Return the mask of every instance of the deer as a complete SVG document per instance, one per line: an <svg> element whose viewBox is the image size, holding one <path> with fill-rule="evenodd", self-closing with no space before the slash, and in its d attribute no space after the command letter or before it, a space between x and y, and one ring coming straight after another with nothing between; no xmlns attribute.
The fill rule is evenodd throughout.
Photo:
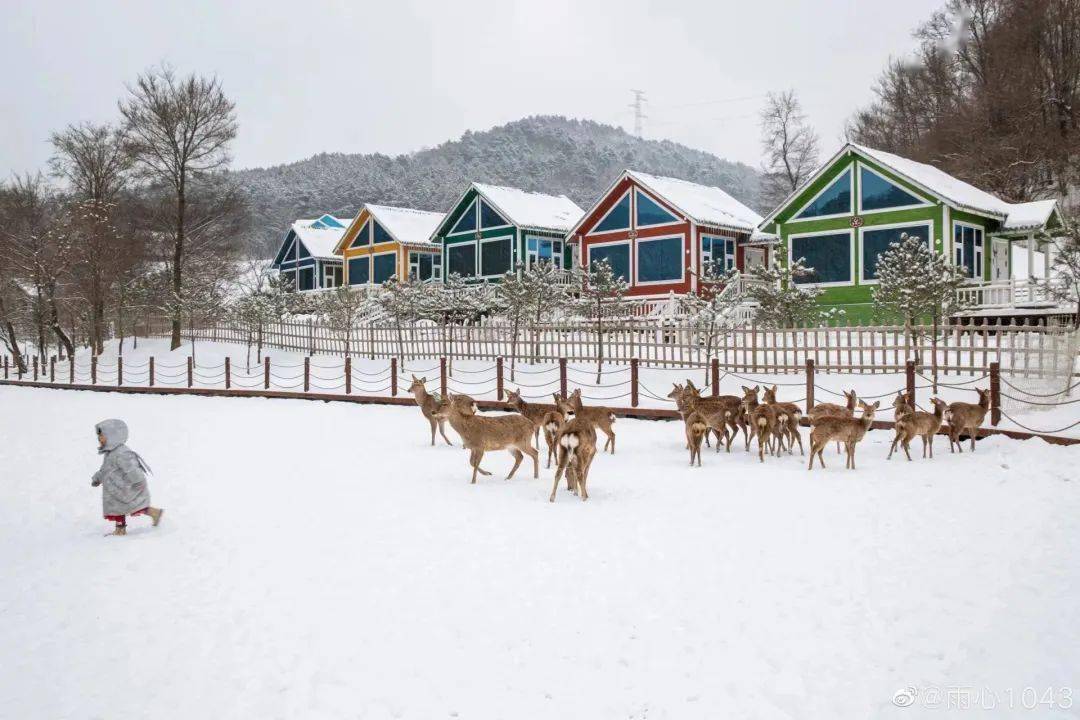
<svg viewBox="0 0 1080 720"><path fill-rule="evenodd" d="M802 418L802 410L794 403L781 403L776 400L777 384L765 389L764 394L764 404L774 406L787 416L784 426L784 430L788 441L789 454L793 454L793 440L797 441L800 447L800 454L805 455L799 429L799 425Z"/></svg>
<svg viewBox="0 0 1080 720"><path fill-rule="evenodd" d="M820 403L809 409L807 414L812 428L819 419L832 416L847 417L854 417L854 412L858 398L855 390L849 391L842 391L846 401L846 405L840 405L832 403ZM837 452L840 452L839 442L837 444Z"/></svg>
<svg viewBox="0 0 1080 720"><path fill-rule="evenodd" d="M859 419L838 416L822 418L812 430L810 436L811 449L808 470L812 470L815 455L817 455L821 468L825 468L823 457L823 449L833 439L844 443L846 454L845 468L855 469L855 450L857 443L862 440L872 424L875 412L880 405L880 401L876 401L871 405L860 400L858 404L863 411Z"/></svg>
<svg viewBox="0 0 1080 720"><path fill-rule="evenodd" d="M933 439L943 423L944 415L948 408L946 403L938 398L931 398L931 402L934 408L934 412L930 413L912 410L904 414L896 420L895 428L896 434L887 459L891 459L898 440L908 460L912 460L909 450L911 440L918 435L922 440L923 457L925 460L929 447L929 457L933 459Z"/></svg>
<svg viewBox="0 0 1080 720"><path fill-rule="evenodd" d="M779 405L765 405L759 404L758 399L759 385L752 388L743 386L744 396L742 402L743 411L747 417L750 430L747 439L747 450L749 450L750 441L753 436L758 436L759 453L759 461L763 463L766 446L771 454L778 455L784 448L783 438L787 435L785 427L789 417Z"/></svg>
<svg viewBox="0 0 1080 720"><path fill-rule="evenodd" d="M906 415L916 411L913 400L909 393L902 391L897 391L897 395L893 400L892 406L894 407L894 422L897 423ZM887 459L891 457L901 439L898 427L897 431L892 441Z"/></svg>
<svg viewBox="0 0 1080 720"><path fill-rule="evenodd" d="M745 436L747 432L746 422L742 410L742 398L734 395L720 395L703 397L699 389L695 387L691 380L687 379L684 393L686 405L692 409L700 410L708 418L713 418L718 413L723 414L726 424L712 423L711 428L716 436L718 443L726 437L726 451L730 452L732 444L740 429ZM704 440L708 445L708 434Z"/></svg>
<svg viewBox="0 0 1080 720"><path fill-rule="evenodd" d="M702 398L697 390L691 385L685 386L673 382L673 389L666 397L675 401L679 414L685 422L690 414L696 411L704 416L724 411L727 407L720 398ZM719 451L722 441L726 441L728 452L734 433L729 436L727 422L721 422L716 426L710 425L709 429L717 436L717 451ZM733 413L741 422L741 411L738 407L739 399L733 396L723 396L724 399L732 399L736 401ZM705 444L709 446L709 432L705 432L703 439ZM690 448L689 444L685 447Z"/></svg>
<svg viewBox="0 0 1080 720"><path fill-rule="evenodd" d="M435 409L440 401L437 394L428 393L426 389L427 376L419 378L413 375L411 384L408 390L414 397L424 416L430 424L431 434L431 445L435 446L435 439L436 427L448 446L453 444L445 434L445 420L436 418Z"/></svg>
<svg viewBox="0 0 1080 720"><path fill-rule="evenodd" d="M974 451L978 430L983 422L990 406L990 390L976 389L980 399L977 404L958 402L949 403L944 419L949 423L950 451L954 452L953 447L955 443L956 451L963 452L959 438L960 434L965 432L969 435L971 444L970 451Z"/></svg>
<svg viewBox="0 0 1080 720"><path fill-rule="evenodd" d="M464 447L470 451L470 464L473 469L471 483L475 485L478 473L486 476L492 474L479 467L485 451L508 450L516 461L506 479L512 479L526 454L533 460L535 478L539 478L539 466L538 453L532 443L534 431L534 424L523 416L515 414L492 416L479 415L475 401L467 396L454 396L448 392L447 397L441 399L435 410L435 418L445 418L462 438Z"/></svg>
<svg viewBox="0 0 1080 720"><path fill-rule="evenodd" d="M693 467L696 459L698 468L701 466L701 449L702 443L711 428L709 422L700 411L694 410L687 414L684 419L687 447L690 452L690 466ZM716 450L719 451L719 440Z"/></svg>
<svg viewBox="0 0 1080 720"><path fill-rule="evenodd" d="M556 406L537 403L526 402L522 397L519 389L518 391L510 390L507 396L506 404L510 409L515 411L527 418L533 423L536 429L534 436L534 443L539 447L539 434L544 424L544 418L547 413L558 410Z"/></svg>
<svg viewBox="0 0 1080 720"><path fill-rule="evenodd" d="M551 410L545 413L541 421L548 452L546 468L550 469L552 459L557 459L557 437L560 430L567 420L566 414L558 408L559 397L558 393L553 393L554 404Z"/></svg>
<svg viewBox="0 0 1080 720"><path fill-rule="evenodd" d="M603 432L606 437L604 448L605 452L610 448L610 454L615 454L615 434L613 428L615 421L615 414L607 407L587 407L583 405L580 388L575 390L566 400L557 397L558 409L567 415L571 415L587 419Z"/></svg>
<svg viewBox="0 0 1080 720"><path fill-rule="evenodd" d="M558 459L557 467L549 502L554 502L561 476L566 471L568 488L573 490L584 502L588 499L587 482L592 463L596 453L596 431L593 423L585 417L575 416L564 424L557 434Z"/></svg>

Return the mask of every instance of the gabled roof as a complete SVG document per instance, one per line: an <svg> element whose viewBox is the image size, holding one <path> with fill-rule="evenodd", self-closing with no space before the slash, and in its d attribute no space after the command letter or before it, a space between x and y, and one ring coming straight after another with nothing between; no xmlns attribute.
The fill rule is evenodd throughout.
<svg viewBox="0 0 1080 720"><path fill-rule="evenodd" d="M372 204L367 204L363 207L368 210L370 214L394 239L403 244L431 244L430 238L445 217L444 213L434 212Z"/></svg>
<svg viewBox="0 0 1080 720"><path fill-rule="evenodd" d="M1005 231L1018 231L1039 229L1045 227L1050 221L1054 214L1058 212L1057 199L1050 199L1014 204L1010 206L1009 214L1002 228Z"/></svg>
<svg viewBox="0 0 1080 720"><path fill-rule="evenodd" d="M582 209L564 195L557 196L523 190L516 188L473 182L452 206L456 208L470 191L475 190L496 210L511 223L520 228L555 232L564 234L579 220L583 213ZM449 212L444 219L450 220ZM441 229L441 223L435 232Z"/></svg>
<svg viewBox="0 0 1080 720"><path fill-rule="evenodd" d="M801 186L790 194L759 224L763 227L774 220L776 215L839 159L849 153L868 159L886 168L911 184L956 209L987 216L1002 222L1004 228L1011 229L1042 227L1056 208L1056 200L1037 201L1033 203L1012 204L953 176L933 166L859 144L848 142L828 160ZM1044 210L1046 215L1038 226L1028 224L1034 215L1041 214Z"/></svg>
<svg viewBox="0 0 1080 720"><path fill-rule="evenodd" d="M316 219L301 219L293 223L292 230L314 258L341 260L335 253L335 248L345 231L347 225L353 220L348 218L341 227L327 227Z"/></svg>
<svg viewBox="0 0 1080 720"><path fill-rule="evenodd" d="M323 216L311 222L311 226L318 229L337 228L345 229L351 221L351 218L339 218L329 214L324 214Z"/></svg>

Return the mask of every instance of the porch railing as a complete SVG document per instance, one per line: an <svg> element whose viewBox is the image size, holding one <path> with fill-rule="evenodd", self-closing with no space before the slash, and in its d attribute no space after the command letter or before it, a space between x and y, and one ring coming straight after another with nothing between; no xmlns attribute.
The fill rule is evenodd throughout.
<svg viewBox="0 0 1080 720"><path fill-rule="evenodd" d="M988 309L1018 307L1028 307L1040 305L1052 306L1059 302L1049 291L1045 280L1037 278L1015 278L1006 280L972 283L957 290L958 299L964 307L971 309ZM1051 285L1065 286L1064 280L1059 278L1050 280Z"/></svg>

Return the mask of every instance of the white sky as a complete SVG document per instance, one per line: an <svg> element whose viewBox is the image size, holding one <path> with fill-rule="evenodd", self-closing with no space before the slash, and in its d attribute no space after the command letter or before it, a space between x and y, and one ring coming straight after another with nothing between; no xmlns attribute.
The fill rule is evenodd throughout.
<svg viewBox="0 0 1080 720"><path fill-rule="evenodd" d="M0 178L42 167L49 155L48 134L72 122L114 120L116 102L132 79L147 66L166 60L182 72L217 73L239 108L240 134L233 151L236 168L297 161L320 151L403 153L533 114L564 114L633 128L631 87L648 93L645 137L670 139L757 166L760 158L756 115L766 91L795 87L829 155L850 112L871 98L871 86L889 56L906 54L912 47L911 30L942 4L942 0L787 0L546 0L540 3L491 0L418 1L229 0L59 2L55 0L0 0L0 103Z"/></svg>

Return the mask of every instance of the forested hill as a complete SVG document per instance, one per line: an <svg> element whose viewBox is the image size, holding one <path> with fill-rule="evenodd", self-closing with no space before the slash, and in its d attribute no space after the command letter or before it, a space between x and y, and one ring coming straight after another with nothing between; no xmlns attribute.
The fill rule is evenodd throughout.
<svg viewBox="0 0 1080 720"><path fill-rule="evenodd" d="M673 142L641 139L618 128L589 121L537 115L482 132L466 132L462 138L432 148L394 157L378 154L325 153L296 163L234 173L250 192L255 230L267 250L276 246L288 225L297 217L313 217L325 212L351 217L364 202L446 211L470 180L565 195L587 208L622 170L628 168L718 186L752 207L757 208L758 172L745 164L731 162Z"/></svg>

